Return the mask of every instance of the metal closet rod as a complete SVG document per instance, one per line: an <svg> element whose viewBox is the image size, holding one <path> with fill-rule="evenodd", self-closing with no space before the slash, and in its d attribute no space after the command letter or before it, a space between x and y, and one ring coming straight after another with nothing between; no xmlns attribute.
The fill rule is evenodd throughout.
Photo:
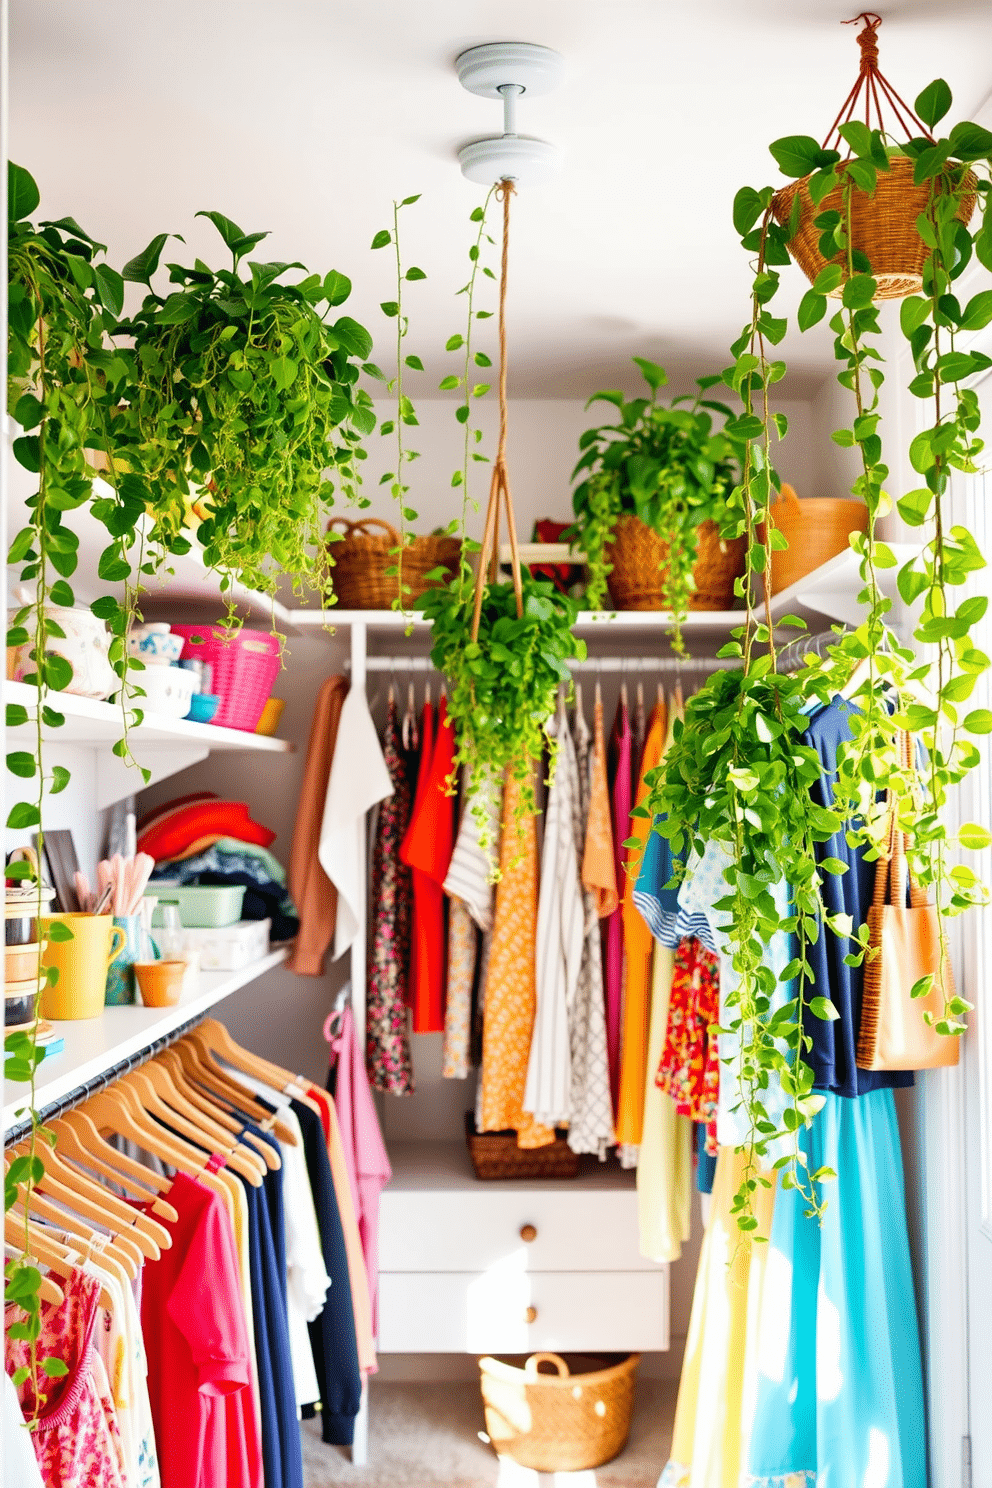
<svg viewBox="0 0 992 1488"><path fill-rule="evenodd" d="M728 668L733 663L712 658L696 658L596 657L570 663L570 671L605 673L675 673L709 671ZM396 656L368 656L365 663L368 672L433 672L437 671L429 657ZM350 661L346 659L345 667L350 669Z"/></svg>

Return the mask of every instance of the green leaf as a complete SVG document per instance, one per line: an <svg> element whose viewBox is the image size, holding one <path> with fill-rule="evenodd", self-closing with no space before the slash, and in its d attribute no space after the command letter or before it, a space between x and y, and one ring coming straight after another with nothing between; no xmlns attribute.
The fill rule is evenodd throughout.
<svg viewBox="0 0 992 1488"><path fill-rule="evenodd" d="M844 286L842 296L842 303L846 308L855 309L865 308L871 304L877 289L877 282L870 274L855 274L848 279Z"/></svg>
<svg viewBox="0 0 992 1488"><path fill-rule="evenodd" d="M464 343L464 338L459 334L455 334L448 339L445 346L445 350L450 352L460 349Z"/></svg>
<svg viewBox="0 0 992 1488"><path fill-rule="evenodd" d="M949 139L950 156L962 161L969 161L987 158L992 155L992 133L985 129L971 122L960 122L952 128Z"/></svg>
<svg viewBox="0 0 992 1488"><path fill-rule="evenodd" d="M230 219L219 212L203 210L196 213L196 217L204 217L211 221L220 233L227 247L233 251L235 244L245 237L243 230Z"/></svg>
<svg viewBox="0 0 992 1488"><path fill-rule="evenodd" d="M900 308L900 325L904 335L908 340L913 334L927 319L932 308L930 301L919 297L908 297L902 301Z"/></svg>
<svg viewBox="0 0 992 1488"><path fill-rule="evenodd" d="M796 135L784 137L774 142L769 146L770 152L784 174L791 177L801 177L809 174L821 167L835 162L838 158L837 152L824 150L816 140L808 136Z"/></svg>
<svg viewBox="0 0 992 1488"><path fill-rule="evenodd" d="M439 384L439 390L446 391L456 389L460 384L462 379L458 376L452 374L445 377Z"/></svg>
<svg viewBox="0 0 992 1488"><path fill-rule="evenodd" d="M46 1357L41 1360L41 1367L47 1377L52 1378L60 1378L69 1374L69 1367L62 1359L54 1357Z"/></svg>
<svg viewBox="0 0 992 1488"><path fill-rule="evenodd" d="M762 197L752 187L743 187L736 194L733 205L733 225L740 236L744 236L755 226L765 207Z"/></svg>
<svg viewBox="0 0 992 1488"><path fill-rule="evenodd" d="M963 721L963 726L966 731L974 734L983 735L992 732L992 711L985 709L977 709L969 713Z"/></svg>
<svg viewBox="0 0 992 1488"><path fill-rule="evenodd" d="M822 319L826 312L827 302L824 295L817 293L815 289L811 288L804 295L798 308L797 321L800 330L805 331Z"/></svg>
<svg viewBox="0 0 992 1488"><path fill-rule="evenodd" d="M839 1017L839 1012L831 1000L823 995L812 998L808 1005L814 1016L823 1021L836 1021Z"/></svg>
<svg viewBox="0 0 992 1488"><path fill-rule="evenodd" d="M10 773L21 778L32 778L36 772L36 762L32 753L25 751L16 751L6 755L6 767Z"/></svg>
<svg viewBox="0 0 992 1488"><path fill-rule="evenodd" d="M394 318L398 316L399 312L399 302L391 301L380 303L380 308L385 315L390 318Z"/></svg>
<svg viewBox="0 0 992 1488"><path fill-rule="evenodd" d="M370 245L372 250L376 250L386 246L392 241L392 235L390 230L383 229L375 233Z"/></svg>
<svg viewBox="0 0 992 1488"><path fill-rule="evenodd" d="M71 777L68 769L60 765L55 765L52 769L51 782L49 793L55 795L60 793L68 786Z"/></svg>
<svg viewBox="0 0 992 1488"><path fill-rule="evenodd" d="M427 276L423 270L413 265L406 273L404 277L409 281L425 280Z"/></svg>
<svg viewBox="0 0 992 1488"><path fill-rule="evenodd" d="M818 274L812 287L818 294L827 295L839 287L844 277L842 267L838 264L827 264Z"/></svg>
<svg viewBox="0 0 992 1488"><path fill-rule="evenodd" d="M73 940L75 937L70 925L64 921L53 921L49 925L46 931L49 939L58 942L67 942Z"/></svg>
<svg viewBox="0 0 992 1488"><path fill-rule="evenodd" d="M905 603L911 607L928 586L928 581L925 574L916 569L911 560L900 569L897 579L897 584L900 595ZM902 503L898 503L901 511Z"/></svg>
<svg viewBox="0 0 992 1488"><path fill-rule="evenodd" d="M963 848L973 851L980 851L992 845L992 833L982 825L972 822L966 822L959 828L958 838Z"/></svg>
<svg viewBox="0 0 992 1488"><path fill-rule="evenodd" d="M414 370L425 371L424 365L419 356L412 354L405 357L404 361L406 365Z"/></svg>
<svg viewBox="0 0 992 1488"><path fill-rule="evenodd" d="M340 345L348 355L362 360L370 354L373 343L372 338L366 328L352 318L345 316L337 320L331 328Z"/></svg>
<svg viewBox="0 0 992 1488"><path fill-rule="evenodd" d="M7 186L8 192L8 222L12 224L30 218L40 204L40 193L34 179L26 169L8 160Z"/></svg>
<svg viewBox="0 0 992 1488"><path fill-rule="evenodd" d="M977 294L970 299L964 309L961 320L961 329L969 331L983 328L992 321L992 289Z"/></svg>
<svg viewBox="0 0 992 1488"><path fill-rule="evenodd" d="M28 722L28 713L26 708L20 704L7 704L5 712L6 728L12 728L20 726Z"/></svg>
<svg viewBox="0 0 992 1488"><path fill-rule="evenodd" d="M952 95L949 86L943 79L935 79L924 88L917 97L914 106L916 114L930 128L946 115L952 104Z"/></svg>
<svg viewBox="0 0 992 1488"><path fill-rule="evenodd" d="M19 830L29 827L41 825L37 806L33 803L19 802L13 806L8 816L6 826L12 830ZM989 714L990 720L992 720L992 714ZM989 726L992 728L992 721Z"/></svg>
<svg viewBox="0 0 992 1488"><path fill-rule="evenodd" d="M116 317L120 315L124 302L124 282L121 274L106 264L96 264L93 269L94 277L100 303Z"/></svg>
<svg viewBox="0 0 992 1488"><path fill-rule="evenodd" d="M661 366L644 358L634 356L633 360L639 367L645 380L653 391L657 391L662 386L667 384L667 374Z"/></svg>
<svg viewBox="0 0 992 1488"><path fill-rule="evenodd" d="M323 280L322 287L324 297L332 307L342 304L349 298L352 288L352 282L347 276L336 270L330 270Z"/></svg>
<svg viewBox="0 0 992 1488"><path fill-rule="evenodd" d="M402 207L408 205L414 204L421 199L422 192L403 198L399 205Z"/></svg>

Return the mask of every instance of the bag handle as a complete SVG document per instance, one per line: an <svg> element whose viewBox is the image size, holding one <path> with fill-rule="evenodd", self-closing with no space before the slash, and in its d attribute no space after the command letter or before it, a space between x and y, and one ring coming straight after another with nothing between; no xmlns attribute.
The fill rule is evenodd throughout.
<svg viewBox="0 0 992 1488"><path fill-rule="evenodd" d="M381 528L394 545L399 545L400 536L396 528L386 521L375 517L368 517L363 519L351 520L342 516L331 518L327 528L328 534L339 525L346 529L346 538L356 535L370 537L375 537L380 535L370 529Z"/></svg>
<svg viewBox="0 0 992 1488"><path fill-rule="evenodd" d="M910 869L906 851L908 834L898 827L895 800L891 790L887 791L888 814L887 849L877 860L872 906L881 910L887 903L905 907L908 885L910 906L914 908L926 907L929 901L925 889L919 885ZM912 734L907 730L900 730L897 748L901 763L911 774L915 769L915 744Z"/></svg>
<svg viewBox="0 0 992 1488"><path fill-rule="evenodd" d="M539 1367L541 1363L551 1363L555 1368L559 1378L570 1378L570 1370L565 1360L557 1353L542 1351L530 1355L524 1364L524 1373L529 1377L536 1377L540 1372Z"/></svg>

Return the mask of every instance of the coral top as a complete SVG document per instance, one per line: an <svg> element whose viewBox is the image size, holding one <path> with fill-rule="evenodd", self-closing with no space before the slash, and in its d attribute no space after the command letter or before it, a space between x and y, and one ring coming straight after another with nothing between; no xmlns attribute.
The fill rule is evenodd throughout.
<svg viewBox="0 0 992 1488"><path fill-rule="evenodd" d="M431 1033L444 1031L444 993L446 981L444 897L442 886L452 857L455 830L454 797L448 794L447 784L453 768L455 748L454 728L448 719L446 700L443 696L438 707L436 736L432 739L430 704L425 704L422 731L422 749L416 796L410 823L401 848L401 858L413 871L414 916L411 978L414 1033Z"/></svg>
<svg viewBox="0 0 992 1488"><path fill-rule="evenodd" d="M638 840L641 845L626 851L622 909L626 966L622 1053L616 1135L619 1143L636 1145L640 1143L643 1119L652 967L653 939L650 929L633 903L633 891L651 823L649 819L631 816L627 836ZM642 805L649 792L644 776L659 765L663 755L667 731L667 710L663 701L652 712L642 756L634 805Z"/></svg>

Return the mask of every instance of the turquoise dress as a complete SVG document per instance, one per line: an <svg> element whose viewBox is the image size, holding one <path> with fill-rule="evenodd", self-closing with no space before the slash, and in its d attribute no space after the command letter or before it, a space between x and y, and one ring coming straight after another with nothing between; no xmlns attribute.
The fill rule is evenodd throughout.
<svg viewBox="0 0 992 1488"><path fill-rule="evenodd" d="M926 1488L926 1431L920 1346L907 1228L902 1158L893 1092L882 1088L853 1100L827 1093L826 1105L799 1137L812 1171L823 1165L833 1168L838 1178L823 1185L829 1203L821 1224L805 1216L806 1202L793 1190L777 1190L758 1318L750 1442L741 1488Z"/></svg>

